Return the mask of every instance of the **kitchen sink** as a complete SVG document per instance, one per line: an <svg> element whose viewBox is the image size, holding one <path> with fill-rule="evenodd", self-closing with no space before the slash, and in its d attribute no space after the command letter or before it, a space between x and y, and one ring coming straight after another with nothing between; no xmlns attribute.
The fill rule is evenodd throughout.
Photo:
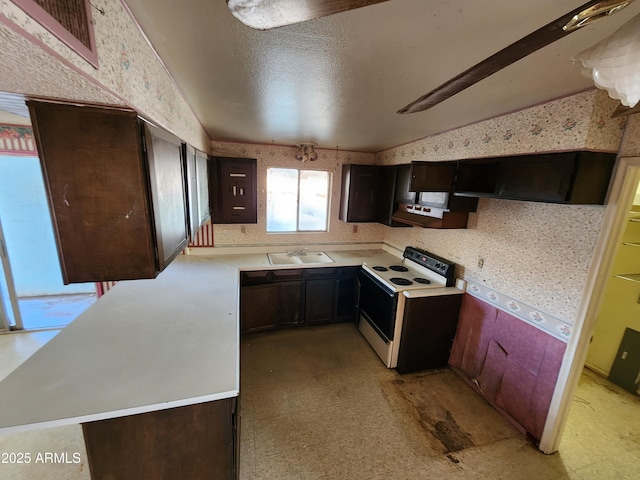
<svg viewBox="0 0 640 480"><path fill-rule="evenodd" d="M306 265L313 264L334 263L334 260L324 252L310 252L302 253L295 252L291 253L271 253L267 254L269 261L271 265Z"/></svg>

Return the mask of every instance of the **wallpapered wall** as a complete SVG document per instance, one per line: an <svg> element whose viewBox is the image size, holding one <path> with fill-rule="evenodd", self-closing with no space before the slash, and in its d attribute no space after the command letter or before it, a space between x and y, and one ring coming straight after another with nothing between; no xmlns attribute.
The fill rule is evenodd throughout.
<svg viewBox="0 0 640 480"><path fill-rule="evenodd" d="M374 223L359 223L357 233L353 232L353 224L348 224L339 220L339 208L342 165L351 163L360 164L373 164L374 154L324 149L318 149L318 161L302 163L294 158L298 151L297 147L221 142L213 141L213 155L257 159L258 193L258 223L254 225L245 225L245 234L241 230L241 225L215 225L215 246L258 244L307 244L357 242L380 242L382 237L382 225ZM299 168L331 171L332 177L330 208L329 231L299 234L266 233L266 170L270 167Z"/></svg>
<svg viewBox="0 0 640 480"><path fill-rule="evenodd" d="M460 265L457 274L497 292L499 296L507 295L560 319L569 325L573 323L596 240L603 220L605 206L580 206L488 199L480 199L477 212L471 215L468 230L395 229L384 227L383 240L397 247L413 244L455 261ZM617 104L603 92L592 90L388 150L375 155L378 164L406 163L415 160L441 160L557 150L590 149L617 152L626 120L609 118ZM563 328L563 335L568 336L571 329ZM480 268L477 261L484 258L484 266Z"/></svg>
<svg viewBox="0 0 640 480"><path fill-rule="evenodd" d="M210 140L181 93L141 33L121 1L92 0L91 4L98 8L92 9L99 63L99 69L95 68L61 42L11 2L0 2L0 44L3 53L0 57L0 91L109 104L127 104L154 122L170 130L199 149L209 151ZM98 9L104 9L105 15L100 14Z"/></svg>
<svg viewBox="0 0 640 480"><path fill-rule="evenodd" d="M588 149L616 152L619 147L626 119L610 119L616 104L605 93L592 90L390 149L375 155L320 149L319 160L304 166L333 171L330 225L329 233L294 235L266 233L266 167L302 166L294 157L297 148L267 145L213 142L214 155L258 158L258 225L246 225L244 235L239 225L215 225L215 242L217 246L243 244L363 242L382 240L400 249L407 245L416 245L459 263L458 275L478 283L487 292L495 291L534 307L529 310L534 319L550 314L560 320L552 325L557 337L569 336L604 212L604 206L576 206L502 200L480 199L478 213L471 214L468 230L434 230L415 227L396 229L377 224L358 224L358 233L353 233L353 225L338 221L341 164L349 163L401 164L415 160L430 161L561 150ZM484 258L484 268L478 268L478 258Z"/></svg>

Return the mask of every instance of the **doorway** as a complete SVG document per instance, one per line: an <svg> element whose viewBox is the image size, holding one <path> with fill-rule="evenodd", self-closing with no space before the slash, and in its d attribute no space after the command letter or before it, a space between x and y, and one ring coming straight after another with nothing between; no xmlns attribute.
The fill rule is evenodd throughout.
<svg viewBox="0 0 640 480"><path fill-rule="evenodd" d="M593 333L595 329L608 282L613 275L615 255L622 240L625 228L629 220L630 207L635 199L640 178L640 157L621 157L618 161L600 234L593 254L592 261L580 304L572 336L569 340L563 364L559 373L555 391L549 410L544 432L539 447L544 453L552 453L558 450L564 427L569 413L579 380L582 375Z"/></svg>
<svg viewBox="0 0 640 480"><path fill-rule="evenodd" d="M613 259L612 271L606 284L586 360L586 367L622 386L634 386L638 372L638 366L624 365L634 361L629 355L638 357L640 349L637 338L640 333L640 183L637 183L634 200L627 208L628 215L622 229L622 238ZM619 348L626 338L631 339L628 351L624 361L618 354ZM624 374L633 376L627 379ZM619 208L625 208L622 203ZM634 394L637 388L632 388ZM633 330L627 333L627 329Z"/></svg>
<svg viewBox="0 0 640 480"><path fill-rule="evenodd" d="M25 156L0 154L0 238L2 250L2 272L0 282L4 330L55 328L64 327L93 303L96 298L95 284L91 283L64 285L58 258L54 234L40 162L36 156Z"/></svg>

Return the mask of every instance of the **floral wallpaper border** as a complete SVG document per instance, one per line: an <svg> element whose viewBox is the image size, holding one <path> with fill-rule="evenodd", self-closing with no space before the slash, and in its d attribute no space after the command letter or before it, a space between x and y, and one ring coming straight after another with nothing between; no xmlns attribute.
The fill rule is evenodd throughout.
<svg viewBox="0 0 640 480"><path fill-rule="evenodd" d="M483 157L537 153L567 150L590 150L616 152L619 147L627 118L610 118L617 105L604 91L592 89L507 114L434 135L376 153L376 164L389 165L419 160L424 161L441 161Z"/></svg>
<svg viewBox="0 0 640 480"><path fill-rule="evenodd" d="M467 293L486 302L491 304L517 318L562 341L566 343L571 335L572 331L571 325L549 314L503 294L474 282L467 280Z"/></svg>
<svg viewBox="0 0 640 480"><path fill-rule="evenodd" d="M32 128L18 125L0 125L0 154L21 155L37 155Z"/></svg>

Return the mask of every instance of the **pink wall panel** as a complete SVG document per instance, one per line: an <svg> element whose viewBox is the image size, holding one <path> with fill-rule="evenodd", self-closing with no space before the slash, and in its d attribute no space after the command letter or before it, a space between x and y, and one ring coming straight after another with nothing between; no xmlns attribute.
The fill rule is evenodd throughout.
<svg viewBox="0 0 640 480"><path fill-rule="evenodd" d="M566 345L561 341L484 301L465 293L460 315L458 329L449 361L450 365L460 374L487 400L537 442L541 436Z"/></svg>

